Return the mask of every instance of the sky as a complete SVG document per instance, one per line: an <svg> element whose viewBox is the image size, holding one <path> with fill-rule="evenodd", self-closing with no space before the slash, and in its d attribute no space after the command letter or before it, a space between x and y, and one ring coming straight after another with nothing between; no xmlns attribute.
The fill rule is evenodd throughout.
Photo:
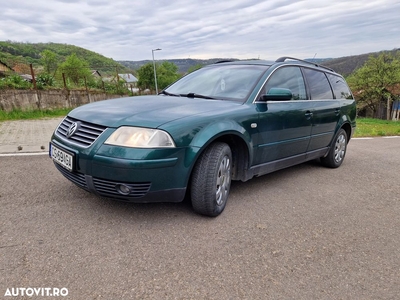
<svg viewBox="0 0 400 300"><path fill-rule="evenodd" d="M0 0L0 41L43 43L51 42L75 45L95 52L116 60L151 60L153 52L156 60L169 59L186 59L231 58L246 59L255 58L274 60L282 56L293 56L301 59L310 58L332 58L400 48L400 0L305 0L301 1L287 0L270 0L266 1L254 0L111 0Z"/></svg>

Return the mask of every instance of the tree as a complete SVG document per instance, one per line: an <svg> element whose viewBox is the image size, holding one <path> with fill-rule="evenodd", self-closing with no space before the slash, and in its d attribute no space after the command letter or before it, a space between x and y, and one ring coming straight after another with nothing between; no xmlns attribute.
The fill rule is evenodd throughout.
<svg viewBox="0 0 400 300"><path fill-rule="evenodd" d="M65 74L66 78L71 80L75 85L79 85L80 81L81 79L82 81L85 77L87 78L91 76L91 71L90 73L89 65L85 60L81 59L78 58L75 53L74 53L69 56L66 59L61 65L60 63L59 70L60 72Z"/></svg>
<svg viewBox="0 0 400 300"><path fill-rule="evenodd" d="M178 68L175 64L170 62L164 61L161 65L157 70L158 80L158 85L160 89L164 89L172 83L179 79L181 76L178 72Z"/></svg>
<svg viewBox="0 0 400 300"><path fill-rule="evenodd" d="M151 89L155 90L154 75L153 64L151 63L147 63L139 68L137 72L138 78L137 87L142 90Z"/></svg>
<svg viewBox="0 0 400 300"><path fill-rule="evenodd" d="M187 73L191 73L197 70L202 68L204 66L201 64L196 64L196 65L189 67L189 68L187 72Z"/></svg>
<svg viewBox="0 0 400 300"><path fill-rule="evenodd" d="M399 56L385 53L383 53L378 56L370 56L366 63L348 78L348 82L359 104L359 110L367 107L371 109L375 117L381 104L387 107L387 119L390 119L391 102L395 95L393 95L391 91L396 83L400 83L400 60Z"/></svg>
<svg viewBox="0 0 400 300"><path fill-rule="evenodd" d="M157 84L159 89L163 89L181 77L181 76L178 72L178 67L174 64L170 62L164 61L161 65L157 63L156 66ZM138 77L138 81L137 86L142 90L148 89L155 90L154 72L154 68L152 63L147 63L138 69L137 73Z"/></svg>
<svg viewBox="0 0 400 300"><path fill-rule="evenodd" d="M57 58L55 53L49 50L44 50L44 51L40 53L40 60L43 66L46 73L49 74L55 73L55 72L57 68Z"/></svg>

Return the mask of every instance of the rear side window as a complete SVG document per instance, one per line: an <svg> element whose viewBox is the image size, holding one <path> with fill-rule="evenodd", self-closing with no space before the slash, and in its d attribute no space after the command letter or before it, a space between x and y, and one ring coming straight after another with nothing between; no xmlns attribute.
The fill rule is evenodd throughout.
<svg viewBox="0 0 400 300"><path fill-rule="evenodd" d="M350 90L348 86L342 77L331 74L327 74L328 77L334 92L336 100L337 99L353 99L353 97Z"/></svg>
<svg viewBox="0 0 400 300"><path fill-rule="evenodd" d="M302 73L299 67L283 67L278 69L273 73L264 87L263 93L268 95L268 91L272 88L285 88L291 90L292 94L292 100L306 100L307 98L305 85Z"/></svg>
<svg viewBox="0 0 400 300"><path fill-rule="evenodd" d="M311 100L329 99L333 99L333 94L328 80L324 72L317 71L312 69L304 68L304 71L305 75L310 91Z"/></svg>

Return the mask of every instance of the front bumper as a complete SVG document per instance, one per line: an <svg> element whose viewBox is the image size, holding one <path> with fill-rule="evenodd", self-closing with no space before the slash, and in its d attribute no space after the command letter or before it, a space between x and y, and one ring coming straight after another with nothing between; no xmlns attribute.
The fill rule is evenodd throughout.
<svg viewBox="0 0 400 300"><path fill-rule="evenodd" d="M156 191L150 191L151 187L151 182L137 183L129 183L102 179L76 172L70 172L56 163L53 163L63 176L79 187L87 191L95 194L99 196L116 199L129 202L139 203L162 202L181 202L185 196L186 188L175 188ZM123 194L121 194L121 186L129 189L129 194L125 188Z"/></svg>
<svg viewBox="0 0 400 300"><path fill-rule="evenodd" d="M185 165L185 155L186 149L150 149L146 150L116 147L107 145L97 146L93 145L92 149L80 149L74 145L68 145L53 135L51 143L58 147L74 154L74 168L71 172L55 162L53 162L62 175L82 189L103 197L138 203L161 202L179 202L183 200L186 193L186 187L188 183L191 165Z"/></svg>

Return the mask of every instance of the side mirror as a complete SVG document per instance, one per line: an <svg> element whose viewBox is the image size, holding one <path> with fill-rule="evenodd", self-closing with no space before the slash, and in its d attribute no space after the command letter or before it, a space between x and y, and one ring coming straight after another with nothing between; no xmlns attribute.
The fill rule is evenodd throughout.
<svg viewBox="0 0 400 300"><path fill-rule="evenodd" d="M286 101L291 100L293 96L291 91L290 89L282 88L271 88L266 95L262 95L261 98L264 101Z"/></svg>

